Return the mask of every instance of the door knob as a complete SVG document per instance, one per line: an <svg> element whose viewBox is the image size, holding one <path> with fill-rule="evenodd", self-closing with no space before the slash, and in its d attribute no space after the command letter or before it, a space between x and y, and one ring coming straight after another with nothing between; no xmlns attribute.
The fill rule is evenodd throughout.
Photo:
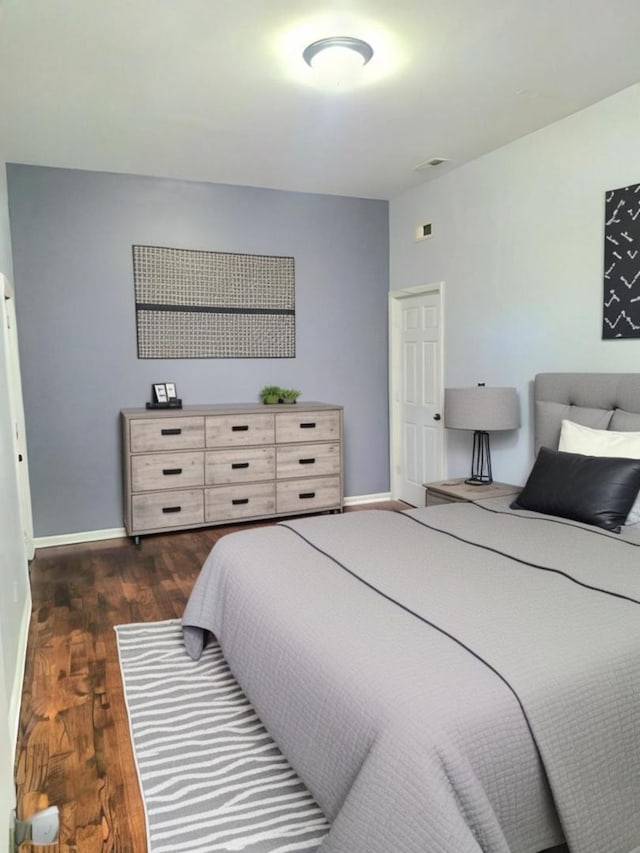
<svg viewBox="0 0 640 853"><path fill-rule="evenodd" d="M439 421L441 420L441 416L439 413L435 413L437 414L434 414L433 418L435 421Z"/></svg>

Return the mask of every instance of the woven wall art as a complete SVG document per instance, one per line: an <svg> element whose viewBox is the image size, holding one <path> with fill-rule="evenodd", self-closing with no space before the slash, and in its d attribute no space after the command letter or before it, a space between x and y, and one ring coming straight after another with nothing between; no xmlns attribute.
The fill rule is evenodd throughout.
<svg viewBox="0 0 640 853"><path fill-rule="evenodd" d="M603 303L603 339L624 338L640 338L640 183L607 192L605 206L604 288Z"/></svg>
<svg viewBox="0 0 640 853"><path fill-rule="evenodd" d="M295 265L292 257L239 254L133 245L133 272L135 291L138 358L295 358Z"/></svg>

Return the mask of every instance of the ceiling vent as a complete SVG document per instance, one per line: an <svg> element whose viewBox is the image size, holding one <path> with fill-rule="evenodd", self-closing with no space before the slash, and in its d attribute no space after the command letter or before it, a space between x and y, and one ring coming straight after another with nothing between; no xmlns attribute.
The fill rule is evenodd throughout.
<svg viewBox="0 0 640 853"><path fill-rule="evenodd" d="M437 157L433 157L421 163L414 168L414 171L424 171L429 169L435 167L439 166L444 163L449 162L448 158Z"/></svg>

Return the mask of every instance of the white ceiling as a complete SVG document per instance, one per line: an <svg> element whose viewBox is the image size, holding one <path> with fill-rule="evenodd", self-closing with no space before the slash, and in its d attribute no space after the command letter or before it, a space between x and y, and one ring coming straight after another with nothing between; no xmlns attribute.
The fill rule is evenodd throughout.
<svg viewBox="0 0 640 853"><path fill-rule="evenodd" d="M142 174L385 199L591 104L640 80L640 0L329 0L325 8L309 0L0 0L0 154L9 162ZM319 89L300 55L307 43L329 35L351 35L367 39L375 49L362 86L349 91ZM433 156L449 157L451 162L426 172L414 172L415 166Z"/></svg>

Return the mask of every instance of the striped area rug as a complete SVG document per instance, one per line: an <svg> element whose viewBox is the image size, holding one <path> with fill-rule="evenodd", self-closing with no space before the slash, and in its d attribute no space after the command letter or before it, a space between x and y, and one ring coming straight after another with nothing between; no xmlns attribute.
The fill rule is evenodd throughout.
<svg viewBox="0 0 640 853"><path fill-rule="evenodd" d="M249 853L290 853L316 850L330 829L324 815L269 735L231 673L218 645L210 642L199 661L193 662L184 650L180 620L162 622L116 626L119 654L135 757L146 812L149 853L213 853L217 851L245 851Z"/></svg>

